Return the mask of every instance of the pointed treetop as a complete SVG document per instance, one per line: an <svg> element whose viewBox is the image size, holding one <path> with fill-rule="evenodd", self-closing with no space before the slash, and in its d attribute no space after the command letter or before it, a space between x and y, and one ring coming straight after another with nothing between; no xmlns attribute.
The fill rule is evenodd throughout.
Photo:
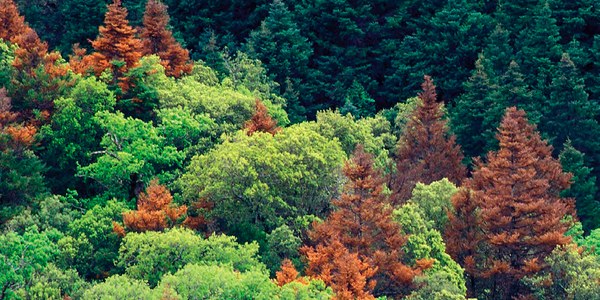
<svg viewBox="0 0 600 300"><path fill-rule="evenodd" d="M277 126L277 123L268 113L267 107L257 98L255 103L256 109L255 113L250 120L246 122L245 127L247 129L247 133L250 137L254 132L258 131L270 133L274 135L280 131L281 131L281 128Z"/></svg>

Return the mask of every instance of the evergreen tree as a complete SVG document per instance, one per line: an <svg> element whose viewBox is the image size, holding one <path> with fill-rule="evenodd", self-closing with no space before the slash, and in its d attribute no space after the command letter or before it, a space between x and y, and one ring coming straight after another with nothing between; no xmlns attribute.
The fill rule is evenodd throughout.
<svg viewBox="0 0 600 300"><path fill-rule="evenodd" d="M249 54L263 62L275 81L280 84L281 89L278 94L284 94L288 87L287 80L302 95L306 94L309 75L310 71L308 65L313 52L312 46L308 39L301 34L298 24L295 22L293 13L289 11L286 4L281 0L276 0L270 5L268 17L262 23L260 27L251 32L246 45ZM299 103L288 99L288 111L299 113L297 105L310 106L312 103ZM305 115L293 115L290 113L291 120L301 120Z"/></svg>
<svg viewBox="0 0 600 300"><path fill-rule="evenodd" d="M477 60L473 74L464 85L465 93L458 98L455 106L450 111L452 130L457 136L457 140L464 152L467 159L483 155L488 147L488 138L483 134L486 130L484 121L488 116L489 110L495 104L490 101L490 94L498 87L491 83L484 66L486 58L481 53L478 60Z"/></svg>
<svg viewBox="0 0 600 300"><path fill-rule="evenodd" d="M569 55L565 53L554 73L552 83L549 88L550 96L539 126L540 130L548 135L557 155L568 138L572 141L574 147L586 154L589 165L596 165L600 160L600 140L597 139L595 133L600 131L600 126L597 121L600 116L600 106L588 100L588 96L584 89L584 83Z"/></svg>
<svg viewBox="0 0 600 300"><path fill-rule="evenodd" d="M455 136L449 134L446 122L443 118L442 104L437 102L437 97L433 83L430 76L426 76L422 85L423 91L418 95L421 101L418 105L399 140L397 154L395 159L396 167L396 173L392 176L391 187L393 192L392 202L395 206L409 199L412 191L417 182L426 184L446 178L455 184L459 185L466 175L466 170L462 162L463 156L459 145L455 144Z"/></svg>
<svg viewBox="0 0 600 300"><path fill-rule="evenodd" d="M0 39L7 41L13 42L13 39L24 33L29 28L24 21L24 17L20 15L19 10L17 6L13 0L0 0Z"/></svg>
<svg viewBox="0 0 600 300"><path fill-rule="evenodd" d="M573 174L572 183L569 189L562 192L561 196L575 199L577 214L586 234L596 228L600 228L600 201L596 200L596 197L598 189L596 185L596 178L591 174L593 169L587 166L584 162L584 154L573 147L570 140L567 140L559 157L564 170Z"/></svg>
<svg viewBox="0 0 600 300"><path fill-rule="evenodd" d="M323 280L334 288L335 293L346 295L339 299L365 298L384 295L396 298L406 294L410 289L413 277L419 273L419 267L414 269L402 263L403 255L402 246L406 241L406 237L400 234L400 226L392 220L392 212L383 193L383 180L374 168L372 156L368 154L359 146L354 153L353 158L344 166L344 173L349 180L341 197L333 202L337 209L322 223L314 224L308 235L313 246L305 246L302 250L308 258L307 274ZM353 261L340 262L334 257L340 257L338 253L357 260L357 264L350 269L345 265ZM362 276L360 287L351 282ZM423 268L427 268L426 263L421 261ZM347 286L354 288L348 292ZM347 278L354 273L353 277Z"/></svg>
<svg viewBox="0 0 600 300"><path fill-rule="evenodd" d="M169 23L169 16L167 11L167 7L158 0L148 0L143 20L144 26L140 33L143 44L142 52L144 55L157 54L161 59L161 64L165 69L165 73L170 76L179 77L185 74L191 73L193 65L190 60L189 55L189 51L184 49L174 38L171 31L167 28Z"/></svg>
<svg viewBox="0 0 600 300"><path fill-rule="evenodd" d="M358 81L354 81L352 85L348 90L345 99L345 104L340 109L340 113L344 115L350 113L354 118L369 117L375 115L375 100L369 96L369 95Z"/></svg>
<svg viewBox="0 0 600 300"><path fill-rule="evenodd" d="M471 180L466 182L465 187L474 191L469 196L479 211L476 225L481 231L483 244L473 255L472 242L456 247L449 246L451 253L472 256L482 255L478 258L464 258L465 268L470 276L483 280L495 299L507 299L528 295L528 290L520 280L525 276L534 274L546 267L544 260L557 245L563 245L569 242L570 238L564 235L571 224L562 220L565 216L573 213L571 199L560 198L560 192L568 188L571 175L563 172L559 162L551 156L552 149L528 122L524 111L511 107L506 110L506 114L499 128L498 138L501 149L487 154L487 163L479 163ZM451 217L451 229L461 229L457 222ZM466 196L466 191L457 195L455 201L459 199ZM467 209L468 217L474 209ZM461 234L454 232L450 236ZM469 266L475 266L475 271ZM456 207L457 212L462 211Z"/></svg>
<svg viewBox="0 0 600 300"><path fill-rule="evenodd" d="M142 44L140 40L135 37L137 31L130 26L127 20L127 9L121 5L121 0L114 0L114 3L108 5L108 10L105 15L104 26L100 26L98 37L91 43L96 52L91 55L90 59L94 66L94 71L98 77L106 68L111 70L113 84L118 84L122 90L127 90L128 86L127 78L123 77L127 71L138 64L139 60L142 56Z"/></svg>
<svg viewBox="0 0 600 300"><path fill-rule="evenodd" d="M520 50L516 52L516 60L519 64L523 73L526 74L526 82L541 92L545 92L550 83L551 73L553 69L553 65L560 60L562 49L561 45L559 44L560 38L559 28L556 24L556 20L552 17L552 11L546 1L541 1L539 5L532 11L533 15L532 24L519 33L519 35L515 42L515 48Z"/></svg>

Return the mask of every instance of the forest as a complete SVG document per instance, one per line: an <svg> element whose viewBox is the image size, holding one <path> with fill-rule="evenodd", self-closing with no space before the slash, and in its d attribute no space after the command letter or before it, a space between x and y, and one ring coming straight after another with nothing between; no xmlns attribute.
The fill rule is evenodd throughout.
<svg viewBox="0 0 600 300"><path fill-rule="evenodd" d="M600 300L600 2L593 0L369 0L0 0L0 299L310 299L509 300Z"/></svg>

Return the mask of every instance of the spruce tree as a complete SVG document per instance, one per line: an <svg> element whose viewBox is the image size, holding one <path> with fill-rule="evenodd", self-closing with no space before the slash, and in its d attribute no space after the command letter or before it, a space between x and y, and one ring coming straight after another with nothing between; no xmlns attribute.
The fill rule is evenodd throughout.
<svg viewBox="0 0 600 300"><path fill-rule="evenodd" d="M476 296L481 296L484 289L489 289L495 299L512 299L516 297L528 295L528 290L520 280L525 276L532 275L546 268L544 260L556 246L569 243L571 238L564 236L570 225L563 217L574 214L572 199L560 197L560 193L569 187L571 175L563 172L560 163L552 157L552 147L542 140L534 125L529 124L523 111L510 106L506 111L498 131L499 150L488 153L486 163L479 161L471 179L467 181L463 187L472 190L472 194L459 193L453 200L457 213L450 217L448 237L479 229L479 237L462 244L449 243L448 248L451 253L464 264L469 276L482 282L475 291ZM469 199L476 207L460 204L466 202L460 199ZM475 212L476 224L472 224L473 212ZM460 222L466 222L471 228L465 228Z"/></svg>
<svg viewBox="0 0 600 300"><path fill-rule="evenodd" d="M569 189L562 192L560 196L574 198L576 202L577 215L581 223L586 234L592 230L600 227L600 202L596 198L598 190L596 183L596 178L592 174L592 168L586 166L584 159L585 155L572 146L571 140L567 140L559 156L560 161L565 172L569 172L573 174L572 183Z"/></svg>
<svg viewBox="0 0 600 300"><path fill-rule="evenodd" d="M127 20L127 9L121 5L121 0L114 0L114 2L108 5L108 10L105 15L104 26L100 26L98 37L91 43L96 52L92 54L90 58L91 62L94 66L94 70L98 76L106 69L111 69L113 84L119 84L122 90L126 90L129 84L124 75L127 71L137 65L142 55L142 44L140 40L136 38L136 30L130 26Z"/></svg>
<svg viewBox="0 0 600 300"><path fill-rule="evenodd" d="M142 53L145 55L155 54L159 56L161 60L161 64L165 69L165 73L170 76L179 77L185 74L191 73L193 66L189 57L189 51L183 48L174 38L172 32L168 29L169 17L167 10L167 6L163 4L158 0L148 0L143 19L143 27L140 34L143 44Z"/></svg>
<svg viewBox="0 0 600 300"><path fill-rule="evenodd" d="M405 130L399 140L397 154L395 159L396 171L391 180L392 200L393 205L400 204L409 199L413 189L418 182L428 184L446 178L458 186L466 176L466 170L462 162L463 156L460 146L455 143L456 136L449 134L446 120L443 118L442 103L437 102L437 97L431 77L425 75L422 87L424 91L419 94L420 102L406 126Z"/></svg>
<svg viewBox="0 0 600 300"><path fill-rule="evenodd" d="M412 280L422 269L429 266L426 261L417 261L417 267L412 268L404 264L402 247L406 241L406 237L401 234L400 227L392 218L392 210L386 197L383 193L383 181L379 172L375 170L372 156L364 152L360 144L355 151L353 157L346 164L343 171L349 180L341 197L333 201L336 210L322 223L314 224L313 229L308 233L312 246L304 246L302 250L308 258L307 274L323 280L333 286L335 292L345 294L338 299L348 299L357 298L362 299L385 295L394 298L407 294L411 288ZM340 264L335 258L345 254L349 256L354 255L360 263L348 270L345 265L351 261ZM357 276L349 278L349 274L364 274L360 289L348 293L346 286L357 287L350 281Z"/></svg>

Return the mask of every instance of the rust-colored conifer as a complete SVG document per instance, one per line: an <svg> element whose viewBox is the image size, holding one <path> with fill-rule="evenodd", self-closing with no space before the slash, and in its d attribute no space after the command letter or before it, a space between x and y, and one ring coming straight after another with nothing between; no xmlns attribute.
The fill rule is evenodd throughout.
<svg viewBox="0 0 600 300"><path fill-rule="evenodd" d="M563 245L571 241L564 234L570 225L562 219L574 213L572 199L564 199L559 196L560 192L568 187L571 174L563 173L560 163L551 156L552 149L540 136L533 125L528 123L524 111L512 107L507 109L497 135L500 147L498 151L487 153L488 163L477 162L472 178L464 186L472 191L469 200L474 202L467 204L464 192L456 195L453 200L457 213L450 218L449 236L463 235L476 229L462 227L461 223L469 224L473 223L471 212L477 210L476 226L481 231L481 235L463 243L454 245L450 243L449 251L461 262L470 276L487 281L488 287L497 299L509 299L527 294L527 289L521 284L520 279L544 268L544 258L558 245ZM477 250L473 249L479 238L482 243Z"/></svg>
<svg viewBox="0 0 600 300"><path fill-rule="evenodd" d="M125 91L128 87L128 82L124 75L127 71L138 64L139 60L142 56L142 43L136 36L136 30L130 26L127 20L127 9L121 5L121 0L115 0L112 4L108 5L108 9L105 15L104 26L99 26L99 34L95 41L91 42L93 47L96 52L91 55L96 75L100 75L105 70L110 68L113 75L113 82L118 84ZM120 63L114 63L115 61Z"/></svg>
<svg viewBox="0 0 600 300"><path fill-rule="evenodd" d="M256 109L255 113L251 119L245 124L245 128L249 136L258 131L272 133L270 134L274 135L279 132L281 128L277 126L277 123L268 113L267 107L257 98L255 104Z"/></svg>
<svg viewBox="0 0 600 300"><path fill-rule="evenodd" d="M364 152L362 146L358 146L353 157L345 166L343 170L349 181L346 186L344 194L338 199L333 201L336 209L323 223L315 224L308 235L314 246L303 246L302 251L306 254L308 262L307 274L322 279L333 287L339 297L344 299L361 298L365 295L400 297L408 292L411 287L413 277L421 271L418 267L412 268L402 264L402 246L407 240L401 233L399 225L392 220L392 209L386 197L382 195L383 181L379 173L374 169L372 156Z"/></svg>
<svg viewBox="0 0 600 300"><path fill-rule="evenodd" d="M123 214L123 220L125 227L133 231L139 232L148 230L159 231L174 225L178 218L185 214L187 210L186 206L175 207L170 205L173 199L171 194L165 186L159 184L157 180L152 180L147 188L145 193L141 193L138 199L137 205L138 210L127 212Z"/></svg>
<svg viewBox="0 0 600 300"><path fill-rule="evenodd" d="M169 21L169 16L167 10L167 6L162 3L158 0L148 0L143 20L144 26L141 31L141 36L143 43L143 55L155 54L159 56L161 60L161 65L165 66L165 73L170 76L179 77L185 74L191 73L193 66L189 56L189 51L183 48L174 38L171 31L167 28Z"/></svg>
<svg viewBox="0 0 600 300"><path fill-rule="evenodd" d="M0 0L0 39L5 41L14 42L13 39L24 33L29 26L25 25L24 17L20 15L17 5L15 4L13 0Z"/></svg>
<svg viewBox="0 0 600 300"><path fill-rule="evenodd" d="M391 187L393 191L392 202L396 206L409 199L415 186L419 182L426 184L446 178L455 184L459 185L466 175L466 168L462 163L463 155L459 146L455 142L455 136L448 133L447 121L443 119L442 103L437 102L434 84L429 76L425 76L422 86L423 90L419 95L420 102L407 124L406 129L399 140L396 160L396 173L392 176Z"/></svg>
<svg viewBox="0 0 600 300"><path fill-rule="evenodd" d="M279 286L282 286L289 283L294 282L299 282L304 284L308 284L303 278L299 277L299 273L296 269L291 260L285 258L282 262L280 270L276 272L276 281Z"/></svg>

